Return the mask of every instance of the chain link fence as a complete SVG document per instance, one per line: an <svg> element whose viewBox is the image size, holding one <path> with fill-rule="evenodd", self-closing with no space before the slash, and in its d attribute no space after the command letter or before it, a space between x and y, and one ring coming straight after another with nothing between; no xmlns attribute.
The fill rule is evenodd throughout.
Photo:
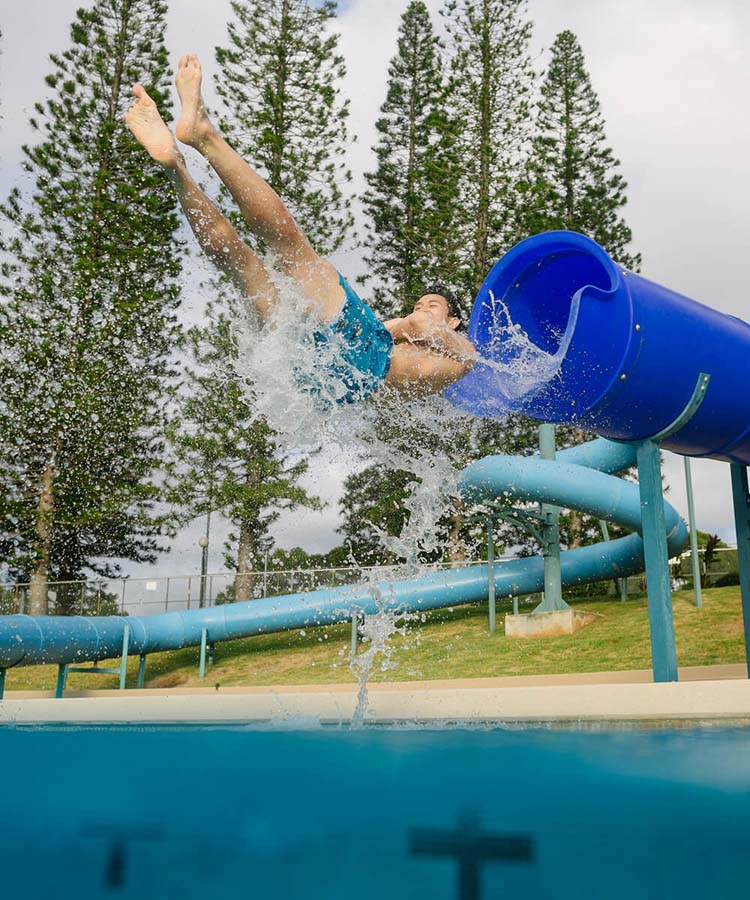
<svg viewBox="0 0 750 900"><path fill-rule="evenodd" d="M175 576L152 578L93 579L84 581L52 582L48 584L48 612L52 615L144 615L231 603L239 599L255 599L394 577L394 568L374 566L319 569L259 570L243 573L212 573L205 576ZM700 553L704 586L721 586L739 583L737 550L730 547L715 550L706 570L705 553ZM29 612L30 583L0 586L0 615ZM693 579L690 555L688 551L672 564L673 589L691 588ZM645 590L645 579L639 575L628 579L628 592L637 593ZM421 567L425 572L460 567L461 563L437 563ZM612 591L610 582L601 584L600 594Z"/></svg>
<svg viewBox="0 0 750 900"><path fill-rule="evenodd" d="M92 579L84 581L50 582L47 587L49 615L145 615L232 603L240 599L255 599L403 576L394 575L394 567L372 566L336 568L275 570L270 568L242 573L209 573L205 577L198 575L149 578ZM12 585L0 585L0 615L29 612L30 582ZM427 572L442 568L448 569L476 563L437 563L420 566L420 570Z"/></svg>
<svg viewBox="0 0 750 900"><path fill-rule="evenodd" d="M717 587L739 585L739 569L738 552L736 548L724 547L710 551L707 558L705 548L699 548L699 554L702 587ZM686 550L672 566L673 589L693 588L693 578L691 553Z"/></svg>

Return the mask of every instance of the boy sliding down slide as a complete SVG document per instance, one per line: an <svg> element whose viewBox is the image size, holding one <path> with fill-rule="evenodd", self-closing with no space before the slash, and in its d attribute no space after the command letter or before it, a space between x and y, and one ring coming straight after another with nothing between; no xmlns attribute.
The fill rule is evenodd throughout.
<svg viewBox="0 0 750 900"><path fill-rule="evenodd" d="M183 111L175 129L177 139L199 151L219 175L251 229L277 258L282 270L291 278L320 323L314 335L316 343L327 343L333 331L343 339L342 366L329 366L332 375L344 381L346 392L338 402L353 402L364 399L384 381L409 397L438 393L465 375L478 357L472 344L455 330L461 325L452 295L443 288L428 288L408 316L382 323L329 262L319 256L273 189L230 147L210 121L201 94L201 67L196 55L186 55L179 61L176 84ZM256 255L193 180L175 140L143 86L136 84L133 89L136 98L124 118L129 128L151 157L168 171L185 215L202 249L253 302L252 306L262 324L270 318L279 295L261 258Z"/></svg>

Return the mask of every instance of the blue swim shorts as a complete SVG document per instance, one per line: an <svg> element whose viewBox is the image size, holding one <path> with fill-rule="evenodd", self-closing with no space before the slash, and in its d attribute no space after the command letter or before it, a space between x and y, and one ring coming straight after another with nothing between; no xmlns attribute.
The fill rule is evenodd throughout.
<svg viewBox="0 0 750 900"><path fill-rule="evenodd" d="M316 330L313 335L315 347L321 352L323 376L335 382L332 396L338 404L361 402L372 393L385 378L390 367L393 342L390 332L339 273L339 281L345 292L345 300L338 318L330 324Z"/></svg>

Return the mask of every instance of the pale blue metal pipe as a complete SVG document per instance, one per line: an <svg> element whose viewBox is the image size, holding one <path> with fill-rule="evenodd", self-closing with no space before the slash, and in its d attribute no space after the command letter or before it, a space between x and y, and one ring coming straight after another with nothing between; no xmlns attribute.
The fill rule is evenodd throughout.
<svg viewBox="0 0 750 900"><path fill-rule="evenodd" d="M373 588L357 585L144 617L34 617L22 615L0 617L0 669L42 663L73 663L115 657L121 653L125 624L130 628L128 653L136 655L200 645L203 629L212 642L350 620L355 611L372 615L380 609L427 610L481 601L487 598L488 566L474 566L442 572L403 582L382 582ZM631 467L636 458L634 448L601 439L560 453L556 462L534 458L490 457L468 467L461 477L461 489L470 500L495 499L499 497L571 507L620 524L636 532L641 528L639 486L577 464L595 464L608 473ZM620 577L643 571L643 543L638 533L610 542L561 553L562 581L569 585ZM495 589L497 596L513 596L539 592L545 583L542 558L512 560L495 567ZM665 502L664 509L670 556L679 553L687 543L687 529L675 510Z"/></svg>
<svg viewBox="0 0 750 900"><path fill-rule="evenodd" d="M747 467L737 464L732 464L732 473L733 503L734 507L737 539L737 545L744 632L748 676L750 677L750 490Z"/></svg>
<svg viewBox="0 0 750 900"><path fill-rule="evenodd" d="M694 507L694 500L692 479L690 458L683 456L688 506L688 517L693 579L693 586L696 604L698 608L702 607L702 593L700 563L697 536L697 531Z"/></svg>
<svg viewBox="0 0 750 900"><path fill-rule="evenodd" d="M563 599L560 565L560 511L558 507L542 504L541 511L543 520L542 531L545 578L543 600L533 612L559 611L571 608ZM556 457L556 444L555 425L542 423L539 427L539 450L541 458L548 461L554 461Z"/></svg>

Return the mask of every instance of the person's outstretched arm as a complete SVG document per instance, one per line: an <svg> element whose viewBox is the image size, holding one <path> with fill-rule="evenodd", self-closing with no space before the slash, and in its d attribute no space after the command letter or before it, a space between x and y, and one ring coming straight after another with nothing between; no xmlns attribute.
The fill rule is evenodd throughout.
<svg viewBox="0 0 750 900"><path fill-rule="evenodd" d="M448 326L436 321L428 312L416 311L405 317L391 320L385 323L395 342L392 352L390 368L387 377L388 383L407 396L418 397L440 392L466 375L480 357L469 339Z"/></svg>
<svg viewBox="0 0 750 900"><path fill-rule="evenodd" d="M385 381L408 398L422 397L442 391L465 376L474 365L473 361L466 359L458 359L436 353L423 347L405 342L394 345L391 355L391 363Z"/></svg>
<svg viewBox="0 0 750 900"><path fill-rule="evenodd" d="M447 326L437 322L428 312L415 311L405 317L390 320L384 323L395 341L405 340L411 343L424 346L439 353L461 360L474 361L478 358L474 345L462 334Z"/></svg>

